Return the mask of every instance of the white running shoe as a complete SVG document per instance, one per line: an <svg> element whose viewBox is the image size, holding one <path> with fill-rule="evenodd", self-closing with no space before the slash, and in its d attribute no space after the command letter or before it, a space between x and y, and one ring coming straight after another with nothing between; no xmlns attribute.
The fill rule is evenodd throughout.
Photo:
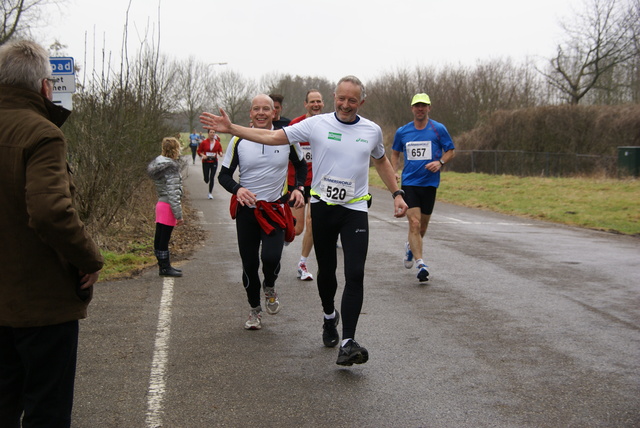
<svg viewBox="0 0 640 428"><path fill-rule="evenodd" d="M405 247L405 254L403 260L405 268L408 269L412 268L414 264L413 255L408 242L406 242Z"/></svg>
<svg viewBox="0 0 640 428"><path fill-rule="evenodd" d="M214 199L211 193L208 194L208 199L213 200Z"/></svg>
<svg viewBox="0 0 640 428"><path fill-rule="evenodd" d="M417 267L418 271L417 278L418 278L420 282L424 282L428 281L429 277L429 273L427 269L428 267L426 264L422 263Z"/></svg>
<svg viewBox="0 0 640 428"><path fill-rule="evenodd" d="M261 306L256 308L252 308L249 314L249 317L245 324L244 328L248 330L257 330L261 329Z"/></svg>
<svg viewBox="0 0 640 428"><path fill-rule="evenodd" d="M280 305L277 294L274 287L265 287L264 290L265 293L266 307L267 312L272 315L277 314L280 310Z"/></svg>
<svg viewBox="0 0 640 428"><path fill-rule="evenodd" d="M313 277L311 273L307 271L306 263L300 262L299 261L297 270L298 274L298 278L302 281L312 281Z"/></svg>

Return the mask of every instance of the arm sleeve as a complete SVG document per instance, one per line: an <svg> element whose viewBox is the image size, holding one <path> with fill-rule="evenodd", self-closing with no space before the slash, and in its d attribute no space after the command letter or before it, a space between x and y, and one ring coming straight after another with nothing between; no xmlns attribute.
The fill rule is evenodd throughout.
<svg viewBox="0 0 640 428"><path fill-rule="evenodd" d="M167 175L166 179L167 181L168 197L171 208L174 215L177 220L182 220L182 208L181 204L182 190L182 182L181 177L179 171L179 167L176 167L174 171L173 168Z"/></svg>
<svg viewBox="0 0 640 428"><path fill-rule="evenodd" d="M241 185L233 179L233 175L239 163L239 157L237 147L241 140L233 137L228 146L218 177L218 181L223 188L232 194L236 194Z"/></svg>
<svg viewBox="0 0 640 428"><path fill-rule="evenodd" d="M377 143L372 151L371 156L376 159L380 159L385 156L385 149L383 141L383 137L382 132L380 127L376 125Z"/></svg>
<svg viewBox="0 0 640 428"><path fill-rule="evenodd" d="M230 193L236 194L237 190L242 186L233 179L233 171L223 165L218 176L218 180L221 186Z"/></svg>
<svg viewBox="0 0 640 428"><path fill-rule="evenodd" d="M439 124L438 128L438 136L443 152L443 153L456 148L455 147L453 141L447 129L443 124Z"/></svg>
<svg viewBox="0 0 640 428"><path fill-rule="evenodd" d="M73 205L73 192L75 188L72 179L71 171L66 161L66 145L63 139L53 138L44 141L29 158L26 169L26 206L29 218L28 224L45 243L56 250L64 259L84 273L92 273L101 269L103 265L103 260L98 247L89 235L76 210Z"/></svg>
<svg viewBox="0 0 640 428"><path fill-rule="evenodd" d="M402 131L403 127L397 130L394 136L394 139L392 145L392 149L398 152L404 152L404 145L402 141Z"/></svg>

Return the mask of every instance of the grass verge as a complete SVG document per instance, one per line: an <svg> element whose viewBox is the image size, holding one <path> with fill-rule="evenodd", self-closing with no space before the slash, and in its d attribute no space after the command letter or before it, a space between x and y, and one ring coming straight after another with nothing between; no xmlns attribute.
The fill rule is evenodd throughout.
<svg viewBox="0 0 640 428"><path fill-rule="evenodd" d="M100 280L112 280L124 278L129 278L138 274L147 268L156 264L155 258L152 254L154 246L150 243L138 249L132 248L130 252L121 254L110 251L103 251L102 254L105 260L105 264L100 276Z"/></svg>
<svg viewBox="0 0 640 428"><path fill-rule="evenodd" d="M437 200L468 207L489 210L506 214L586 228L630 235L640 236L640 179L571 178L539 177L521 177L505 175L490 175L486 174L443 172ZM385 187L373 168L370 172L371 184L377 187Z"/></svg>

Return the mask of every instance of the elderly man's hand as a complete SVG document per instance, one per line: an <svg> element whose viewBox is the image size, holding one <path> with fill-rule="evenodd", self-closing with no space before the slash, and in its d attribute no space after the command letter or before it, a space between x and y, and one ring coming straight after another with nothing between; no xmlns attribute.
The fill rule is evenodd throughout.
<svg viewBox="0 0 640 428"><path fill-rule="evenodd" d="M85 274L81 272L80 273L81 278L80 279L81 289L86 289L94 285L98 280L100 271L99 271L88 274Z"/></svg>

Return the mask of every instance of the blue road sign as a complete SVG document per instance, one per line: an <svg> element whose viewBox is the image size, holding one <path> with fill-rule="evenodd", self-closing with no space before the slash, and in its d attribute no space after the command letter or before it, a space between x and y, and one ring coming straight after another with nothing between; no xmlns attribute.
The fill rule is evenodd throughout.
<svg viewBox="0 0 640 428"><path fill-rule="evenodd" d="M71 57L51 57L49 58L52 70L52 75L71 75L75 74L74 65L74 59Z"/></svg>

